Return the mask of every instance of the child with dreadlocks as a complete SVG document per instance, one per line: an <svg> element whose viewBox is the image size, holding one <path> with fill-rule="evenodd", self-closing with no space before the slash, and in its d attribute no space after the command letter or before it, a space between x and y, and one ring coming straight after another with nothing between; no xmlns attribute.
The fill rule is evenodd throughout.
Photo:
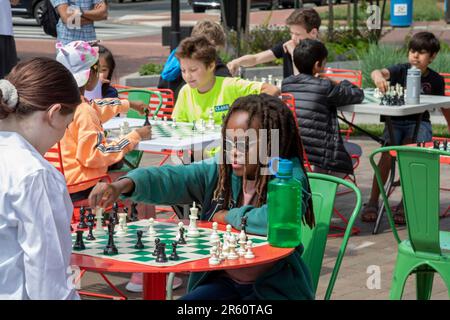
<svg viewBox="0 0 450 320"><path fill-rule="evenodd" d="M236 100L225 118L222 131L223 149L221 156L186 165L141 168L134 170L119 180L110 184L100 183L94 188L89 198L91 206L108 206L121 196L135 201L169 205L180 204L189 204L194 201L202 204L201 220L214 221L231 224L235 229L239 229L243 217L247 218L247 232L260 235L267 235L267 187L270 176L264 174L265 162L272 157L272 145L279 146L279 156L294 162L294 177L302 182L302 207L303 219L311 228L314 223L309 187L302 159L303 150L296 124L291 112L280 99L265 94L242 97ZM301 257L304 248L300 244L291 255L278 261L254 267L231 270L191 274L188 286L188 294L181 298L186 300L219 299L313 299L314 295L309 272ZM266 159L258 158L252 164L251 157L259 154L261 148L268 150ZM278 134L278 142L272 137L274 133ZM257 134L248 134L249 130Z"/></svg>

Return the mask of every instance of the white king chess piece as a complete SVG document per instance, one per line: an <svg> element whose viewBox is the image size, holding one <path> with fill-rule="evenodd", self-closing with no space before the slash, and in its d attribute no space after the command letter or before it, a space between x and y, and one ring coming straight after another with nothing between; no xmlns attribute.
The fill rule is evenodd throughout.
<svg viewBox="0 0 450 320"><path fill-rule="evenodd" d="M200 235L200 233L197 227L198 211L200 210L196 207L196 203L194 201L192 209L191 207L190 209L190 213L189 217L190 219L190 223L188 229L187 236L190 237L199 237Z"/></svg>
<svg viewBox="0 0 450 320"><path fill-rule="evenodd" d="M96 207L95 211L96 213L96 228L93 235L98 236L106 234L106 232L103 228L102 225L103 211L104 209L100 207Z"/></svg>

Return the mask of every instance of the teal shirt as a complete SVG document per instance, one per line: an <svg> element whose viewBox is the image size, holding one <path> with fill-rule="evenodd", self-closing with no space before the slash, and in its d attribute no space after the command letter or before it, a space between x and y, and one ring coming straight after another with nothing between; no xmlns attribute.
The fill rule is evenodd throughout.
<svg viewBox="0 0 450 320"><path fill-rule="evenodd" d="M210 220L212 215L208 216L204 213L211 211L213 195L218 179L218 165L215 158L205 160L188 165L139 168L132 171L126 176L134 181L136 187L130 197L133 201L161 205L190 204L194 201L202 204L201 220ZM314 293L310 273L301 258L303 251L303 246L298 246L292 255L279 261L270 272L259 277L255 283L255 298L260 299L314 299ZM236 229L240 229L241 219L245 214L247 218L247 231L252 234L267 236L267 204L260 207L248 205L236 208L230 209L225 220ZM299 159L291 159L294 164L293 177L301 181L303 187L302 194L303 212L305 212L310 195L306 188L307 182L305 174L300 166ZM210 273L191 273L188 289L191 290L207 279ZM237 202L242 189L242 178L232 174L232 191L233 199Z"/></svg>

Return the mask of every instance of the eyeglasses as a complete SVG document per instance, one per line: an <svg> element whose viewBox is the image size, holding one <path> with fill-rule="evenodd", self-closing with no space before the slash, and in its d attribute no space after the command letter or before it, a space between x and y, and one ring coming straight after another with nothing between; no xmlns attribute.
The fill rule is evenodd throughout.
<svg viewBox="0 0 450 320"><path fill-rule="evenodd" d="M230 153L235 149L236 149L238 153L246 153L247 150L252 146L256 144L257 144L257 140L249 141L242 141L242 140L235 142L234 141L229 139L225 139L225 152Z"/></svg>

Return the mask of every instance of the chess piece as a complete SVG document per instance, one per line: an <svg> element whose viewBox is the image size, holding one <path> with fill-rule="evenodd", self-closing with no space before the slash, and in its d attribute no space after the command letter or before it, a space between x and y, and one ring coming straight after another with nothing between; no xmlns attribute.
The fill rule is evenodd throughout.
<svg viewBox="0 0 450 320"><path fill-rule="evenodd" d="M136 202L132 202L131 207L131 219L130 217L131 222L135 222L139 220L138 217L137 204Z"/></svg>
<svg viewBox="0 0 450 320"><path fill-rule="evenodd" d="M197 131L196 123L195 119L193 122L192 120L192 125L193 123L192 127L192 131Z"/></svg>
<svg viewBox="0 0 450 320"><path fill-rule="evenodd" d="M440 144L439 140L433 140L433 149L435 149L439 150L440 148Z"/></svg>
<svg viewBox="0 0 450 320"><path fill-rule="evenodd" d="M80 221L77 228L80 229L84 229L88 227L85 221L86 216L85 215L85 208L82 206L81 206L79 211L80 213Z"/></svg>
<svg viewBox="0 0 450 320"><path fill-rule="evenodd" d="M83 232L85 232L81 230L77 230L76 233L76 241L73 247L73 249L78 251L86 249L83 241Z"/></svg>
<svg viewBox="0 0 450 320"><path fill-rule="evenodd" d="M239 256L236 252L236 239L234 235L232 234L229 239L229 252L227 258L229 260L234 260L239 258Z"/></svg>
<svg viewBox="0 0 450 320"><path fill-rule="evenodd" d="M247 243L247 251L245 255L244 254L244 258L248 259L252 259L256 257L255 256L252 250L252 248L253 244L251 240L248 240Z"/></svg>
<svg viewBox="0 0 450 320"><path fill-rule="evenodd" d="M115 225L117 225L119 221L118 217L118 213L119 207L117 202L114 202L113 204L112 211L113 209L112 216L112 223Z"/></svg>
<svg viewBox="0 0 450 320"><path fill-rule="evenodd" d="M147 107L145 110L145 120L143 126L150 126L149 117L149 110Z"/></svg>
<svg viewBox="0 0 450 320"><path fill-rule="evenodd" d="M119 213L119 229L118 233L122 235L123 235L127 233L127 225L126 223L127 213Z"/></svg>
<svg viewBox="0 0 450 320"><path fill-rule="evenodd" d="M110 223L109 225L108 223L108 243L103 252L106 255L114 255L118 254L118 252L117 248L114 243L114 224Z"/></svg>
<svg viewBox="0 0 450 320"><path fill-rule="evenodd" d="M218 230L218 224L217 222L213 222L213 225L212 223L213 230L210 236L210 239L211 243L217 241L215 240L220 240L220 237L217 230Z"/></svg>
<svg viewBox="0 0 450 320"><path fill-rule="evenodd" d="M178 237L178 244L186 244L186 241L184 237L184 231L185 233L184 224L181 222L179 222L178 227L179 225L179 229L177 237Z"/></svg>
<svg viewBox="0 0 450 320"><path fill-rule="evenodd" d="M170 260L174 260L175 261L179 259L179 257L176 250L177 246L177 242L175 241L173 242L172 243L172 252L169 258Z"/></svg>
<svg viewBox="0 0 450 320"><path fill-rule="evenodd" d="M163 124L165 126L169 125L168 124L168 121L166 120L168 120L167 116L163 116L165 117L162 119L164 119Z"/></svg>
<svg viewBox="0 0 450 320"><path fill-rule="evenodd" d="M229 224L227 224L226 229L226 234L229 238L232 234L232 226Z"/></svg>
<svg viewBox="0 0 450 320"><path fill-rule="evenodd" d="M140 250L144 249L144 246L142 240L143 231L142 230L138 230L137 233L137 239L138 239L136 244L135 244L134 248Z"/></svg>
<svg viewBox="0 0 450 320"><path fill-rule="evenodd" d="M246 251L245 245L246 245L247 240L247 236L244 230L242 228L241 231L239 235L239 244L238 255L242 257L243 256L245 255Z"/></svg>
<svg viewBox="0 0 450 320"><path fill-rule="evenodd" d="M208 119L208 123L207 127L210 129L214 129L215 127L214 116L214 112L212 108L208 111L209 114Z"/></svg>
<svg viewBox="0 0 450 320"><path fill-rule="evenodd" d="M448 139L444 140L443 145L443 149L444 151L448 151L448 140L446 140Z"/></svg>
<svg viewBox="0 0 450 320"><path fill-rule="evenodd" d="M196 207L196 203L194 201L192 209L191 207L190 210L190 214L189 216L190 220L190 224L189 224L187 236L190 237L199 237L200 235L200 233L197 227L198 211L200 210Z"/></svg>
<svg viewBox="0 0 450 320"><path fill-rule="evenodd" d="M148 231L147 233L149 237L155 237L157 234L156 230L154 228L154 218L150 218L148 221Z"/></svg>
<svg viewBox="0 0 450 320"><path fill-rule="evenodd" d="M172 128L176 128L177 127L176 118L172 117Z"/></svg>
<svg viewBox="0 0 450 320"><path fill-rule="evenodd" d="M157 257L155 261L159 263L164 263L168 261L167 257L165 253L165 249L166 245L165 243L160 243L159 246Z"/></svg>
<svg viewBox="0 0 450 320"><path fill-rule="evenodd" d="M220 259L217 256L217 248L218 247L214 246L210 249L210 252L211 256L208 261L210 265L218 265L220 263Z"/></svg>
<svg viewBox="0 0 450 320"><path fill-rule="evenodd" d="M91 224L89 221L88 225L89 231L87 238L86 236L86 240L91 241L96 240L96 239L93 234L93 229L94 225L93 221Z"/></svg>
<svg viewBox="0 0 450 320"><path fill-rule="evenodd" d="M96 216L95 214L96 220L96 228L94 233L96 236L100 236L105 234L105 231L102 226L103 210L103 208L98 207L94 210L96 211Z"/></svg>
<svg viewBox="0 0 450 320"><path fill-rule="evenodd" d="M162 241L158 238L156 238L154 242L155 248L154 247L154 252L152 254L153 256L157 256L159 248L159 246L161 242Z"/></svg>

